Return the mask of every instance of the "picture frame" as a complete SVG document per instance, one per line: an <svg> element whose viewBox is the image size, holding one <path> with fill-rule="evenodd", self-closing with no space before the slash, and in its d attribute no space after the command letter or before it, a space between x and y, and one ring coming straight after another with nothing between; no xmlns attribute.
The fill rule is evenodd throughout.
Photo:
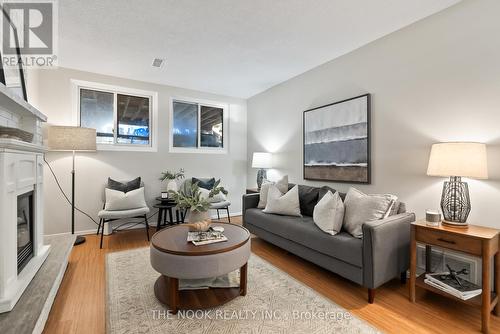
<svg viewBox="0 0 500 334"><path fill-rule="evenodd" d="M3 18L9 25L13 32L14 41L16 45L17 66L8 67L8 68L4 66L4 59L2 54L0 51L0 82L6 86L10 90L23 99L27 102L28 100L25 77L23 66L22 57L20 50L19 43L19 38L17 30L15 26L10 19L9 15L2 9Z"/></svg>
<svg viewBox="0 0 500 334"><path fill-rule="evenodd" d="M303 111L303 179L308 180L327 181L348 183L371 184L371 94L365 94Z"/></svg>

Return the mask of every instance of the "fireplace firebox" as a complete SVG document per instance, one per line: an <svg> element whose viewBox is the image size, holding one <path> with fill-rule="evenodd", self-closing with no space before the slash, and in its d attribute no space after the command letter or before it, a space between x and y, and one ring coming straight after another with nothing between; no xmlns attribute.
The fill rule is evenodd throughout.
<svg viewBox="0 0 500 334"><path fill-rule="evenodd" d="M17 270L19 274L34 255L34 197L34 192L30 190L30 192L17 196Z"/></svg>

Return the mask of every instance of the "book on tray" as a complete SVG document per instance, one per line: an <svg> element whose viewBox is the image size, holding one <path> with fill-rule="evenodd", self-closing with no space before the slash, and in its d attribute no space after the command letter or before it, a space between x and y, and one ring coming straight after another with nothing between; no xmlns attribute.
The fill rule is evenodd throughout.
<svg viewBox="0 0 500 334"><path fill-rule="evenodd" d="M209 231L205 232L188 232L187 241L192 243L196 246L211 244L221 242L227 241L228 240L226 236L219 232Z"/></svg>
<svg viewBox="0 0 500 334"><path fill-rule="evenodd" d="M472 298L482 293L482 289L477 285L460 277L456 276L455 278L450 276L448 272L443 273L426 273L425 276L424 282L429 285L440 290L448 293L454 296L463 300L467 300Z"/></svg>

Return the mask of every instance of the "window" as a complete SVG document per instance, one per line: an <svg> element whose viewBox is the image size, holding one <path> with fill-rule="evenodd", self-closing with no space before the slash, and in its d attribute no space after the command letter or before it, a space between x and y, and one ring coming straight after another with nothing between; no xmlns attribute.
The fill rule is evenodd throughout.
<svg viewBox="0 0 500 334"><path fill-rule="evenodd" d="M204 152L223 153L227 152L227 139L225 135L226 127L227 107L223 104L185 99L172 99L171 125L171 151L176 152Z"/></svg>
<svg viewBox="0 0 500 334"><path fill-rule="evenodd" d="M133 150L156 151L156 129L152 126L156 126L157 104L157 93L99 84L72 80L76 102L76 123L83 127L95 128L97 132L97 142L99 150Z"/></svg>

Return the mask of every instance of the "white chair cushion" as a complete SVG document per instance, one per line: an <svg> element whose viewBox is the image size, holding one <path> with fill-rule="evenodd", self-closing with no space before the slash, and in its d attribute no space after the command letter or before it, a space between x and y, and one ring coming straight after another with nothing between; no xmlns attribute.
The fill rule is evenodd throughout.
<svg viewBox="0 0 500 334"><path fill-rule="evenodd" d="M329 234L334 235L340 232L343 223L344 215L344 205L338 193L333 194L329 190L314 207L313 216L313 220L316 225L323 231Z"/></svg>
<svg viewBox="0 0 500 334"><path fill-rule="evenodd" d="M232 204L228 201L221 201L223 202L211 203L210 205L210 209L219 209L228 207Z"/></svg>
<svg viewBox="0 0 500 334"><path fill-rule="evenodd" d="M144 215L150 212L150 211L149 207L142 207L144 208L139 208L128 210L116 211L112 211L102 210L98 213L98 217L100 218L107 219L113 219L130 218Z"/></svg>
<svg viewBox="0 0 500 334"><path fill-rule="evenodd" d="M144 196L144 187L139 188L128 192L127 193L107 188L105 190L106 198L105 211L117 211L134 209L139 208L147 207Z"/></svg>
<svg viewBox="0 0 500 334"><path fill-rule="evenodd" d="M271 213L292 216L296 216L301 217L299 197L298 186L295 186L283 195L276 185L271 185L268 192L267 204L263 212L267 213Z"/></svg>

